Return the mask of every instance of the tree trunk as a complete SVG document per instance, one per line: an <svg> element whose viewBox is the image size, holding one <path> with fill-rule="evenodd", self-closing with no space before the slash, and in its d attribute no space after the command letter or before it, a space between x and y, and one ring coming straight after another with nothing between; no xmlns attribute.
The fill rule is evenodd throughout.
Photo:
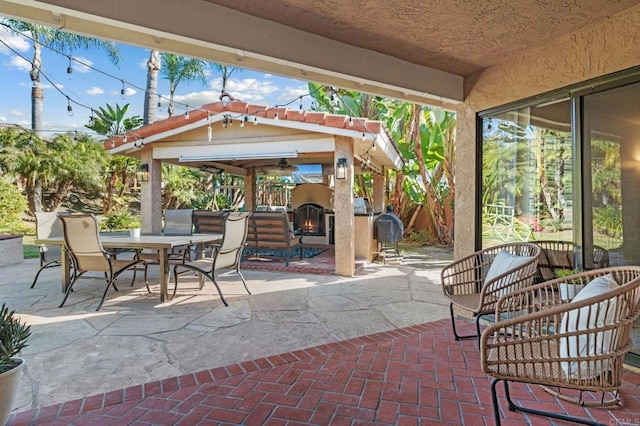
<svg viewBox="0 0 640 426"><path fill-rule="evenodd" d="M176 89L173 81L170 81L170 98L169 102L168 109L167 109L169 117L173 116L175 111L174 106L174 94Z"/></svg>
<svg viewBox="0 0 640 426"><path fill-rule="evenodd" d="M30 73L30 78L32 82L32 130L36 135L41 136L42 124L43 103L44 99L44 92L40 80L40 70L42 66L41 49L40 43L35 39L33 45L34 52L32 66Z"/></svg>
<svg viewBox="0 0 640 426"><path fill-rule="evenodd" d="M152 50L148 61L147 62L147 82L144 103L144 108L143 123L144 125L152 123L156 120L157 113L156 102L155 102L158 95L158 76L161 64L160 53L156 50Z"/></svg>

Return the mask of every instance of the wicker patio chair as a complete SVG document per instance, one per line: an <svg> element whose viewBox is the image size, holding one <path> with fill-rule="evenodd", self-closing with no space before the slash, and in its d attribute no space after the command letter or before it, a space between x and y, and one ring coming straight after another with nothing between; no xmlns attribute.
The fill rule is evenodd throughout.
<svg viewBox="0 0 640 426"><path fill-rule="evenodd" d="M248 220L251 215L250 211L242 213L229 213L225 218L224 225L223 238L220 246L214 246L211 256L182 264L174 266L174 276L175 282L174 291L172 297L175 297L178 285L178 276L187 272L195 272L210 279L216 288L224 305L228 306L215 277L216 273L221 269L233 269L239 276L248 294L251 294L246 284L246 282L240 270L240 263L243 251L246 245L247 234L248 230ZM205 281L201 280L200 289L201 289Z"/></svg>
<svg viewBox="0 0 640 426"><path fill-rule="evenodd" d="M62 237L62 227L57 215L67 215L71 213L62 212L60 213L54 212L35 212L36 226L36 239L44 239L58 237ZM60 245L47 245L41 244L39 247L40 266L35 276L32 284L30 288L34 288L41 272L45 269L53 267L61 266L61 255L62 251Z"/></svg>
<svg viewBox="0 0 640 426"><path fill-rule="evenodd" d="M538 269L538 274L535 281L540 282L555 279L557 270L570 270L574 269L574 243L569 241L542 240L534 242L543 249L539 258Z"/></svg>
<svg viewBox="0 0 640 426"><path fill-rule="evenodd" d="M58 216L62 224L65 244L73 265L73 275L64 297L59 307L64 305L77 280L87 272L99 272L104 273L107 285L95 311L99 311L111 286L117 291L115 282L119 275L128 269L133 269L132 284L135 280L136 275L134 267L141 261L135 259L131 260L123 260L115 259L112 254L104 250L99 239L99 223L93 215L85 214L76 214L65 216ZM145 279L145 284L150 294L150 290Z"/></svg>
<svg viewBox="0 0 640 426"><path fill-rule="evenodd" d="M478 251L469 256L454 262L444 268L441 273L441 281L445 297L449 298L451 319L454 334L456 341L464 338L480 337L480 320L493 315L495 311L495 302L504 294L531 285L536 274L539 256L541 251L540 247L535 244L523 242L498 245ZM475 318L476 334L463 336L457 334L454 310L461 310L469 313Z"/></svg>
<svg viewBox="0 0 640 426"><path fill-rule="evenodd" d="M619 403L619 390L622 379L624 355L632 348L630 336L634 322L640 314L640 266L625 266L592 270L545 282L516 291L500 298L496 307L496 315L499 311L502 319L486 328L481 337L480 346L482 370L493 378L491 388L496 425L500 425L500 412L495 385L503 380L509 411L519 411L587 424L597 424L591 420L555 412L548 412L516 405L511 398L509 391L509 381L542 385L546 391L563 400L586 406L611 406ZM584 286L575 296L564 297L563 286Z"/></svg>

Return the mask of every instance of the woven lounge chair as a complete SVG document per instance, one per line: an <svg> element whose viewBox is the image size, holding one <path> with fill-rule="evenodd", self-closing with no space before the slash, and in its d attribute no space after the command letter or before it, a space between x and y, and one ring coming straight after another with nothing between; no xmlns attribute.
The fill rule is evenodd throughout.
<svg viewBox="0 0 640 426"><path fill-rule="evenodd" d="M119 275L132 268L133 272L132 284L135 280L136 275L134 267L141 261L137 260L117 260L108 252L103 249L99 239L99 225L97 220L93 215L83 214L65 216L59 216L63 229L63 234L66 248L73 264L73 275L64 297L59 307L64 305L76 282L87 272L99 272L104 273L107 284L96 311L100 310L105 299L107 292L111 286L117 291L115 282ZM150 294L150 290L145 279L145 284Z"/></svg>
<svg viewBox="0 0 640 426"><path fill-rule="evenodd" d="M44 212L35 212L36 226L36 239L42 239L53 238L62 236L62 227L57 215L64 215L70 213ZM36 274L30 288L34 288L41 272L45 269L53 267L61 266L61 246L57 245L44 245L39 245L40 265L39 269Z"/></svg>
<svg viewBox="0 0 640 426"><path fill-rule="evenodd" d="M516 405L510 397L508 382L517 382L542 385L546 391L563 400L586 406L611 406L619 403L619 390L622 379L624 355L631 349L630 335L634 322L640 314L640 266L625 266L592 270L545 282L513 292L501 298L496 305L496 315L499 311L502 319L484 330L480 343L482 370L493 378L491 388L496 425L500 425L500 411L496 391L497 382L503 381L509 410L526 412L584 424L597 424L593 420L557 412L548 412ZM584 287L575 295L564 297L563 285Z"/></svg>
<svg viewBox="0 0 640 426"><path fill-rule="evenodd" d="M243 251L246 245L248 226L248 220L251 215L248 211L244 213L229 213L225 218L224 225L223 238L220 246L214 246L210 257L200 259L175 266L174 271L175 285L172 297L175 297L178 285L178 276L187 272L195 272L210 279L216 288L224 305L229 306L226 301L216 280L215 275L220 269L233 269L239 276L248 294L251 294L246 284L246 282L240 270L240 263ZM201 290L204 283L202 279L200 288Z"/></svg>
<svg viewBox="0 0 640 426"><path fill-rule="evenodd" d="M569 241L540 240L534 242L543 249L538 263L539 273L535 281L541 282L557 278L556 272L559 270L571 270L575 269L574 254L574 243ZM608 267L610 260L609 251L599 246L593 245L593 269Z"/></svg>
<svg viewBox="0 0 640 426"><path fill-rule="evenodd" d="M454 335L456 340L464 338L480 337L480 318L492 316L495 311L495 302L504 294L531 285L537 272L538 259L541 249L535 244L523 242L524 243L509 243L480 250L469 256L452 263L444 268L441 273L441 281L445 297L450 300L450 313ZM476 334L463 336L457 334L454 310L461 310L467 312L475 318Z"/></svg>

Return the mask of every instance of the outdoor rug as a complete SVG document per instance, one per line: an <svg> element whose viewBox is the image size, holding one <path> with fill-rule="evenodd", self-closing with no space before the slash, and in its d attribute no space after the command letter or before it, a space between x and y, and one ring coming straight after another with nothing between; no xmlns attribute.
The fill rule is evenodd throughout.
<svg viewBox="0 0 640 426"><path fill-rule="evenodd" d="M282 257L286 257L286 251L282 250L276 250L262 249L258 250L254 249L245 249L244 255L249 256L259 255L261 256ZM317 247L303 247L302 250L303 250L302 257L305 258L311 258L327 250L327 248ZM292 252L291 257L292 259L300 257L299 247Z"/></svg>

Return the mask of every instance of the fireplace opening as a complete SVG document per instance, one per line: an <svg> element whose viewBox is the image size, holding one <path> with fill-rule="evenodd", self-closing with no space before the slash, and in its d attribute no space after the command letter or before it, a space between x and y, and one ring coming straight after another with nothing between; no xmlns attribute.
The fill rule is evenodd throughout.
<svg viewBox="0 0 640 426"><path fill-rule="evenodd" d="M303 235L316 236L326 236L325 225L324 208L316 204L309 203L301 205L296 211L296 229L300 229Z"/></svg>

